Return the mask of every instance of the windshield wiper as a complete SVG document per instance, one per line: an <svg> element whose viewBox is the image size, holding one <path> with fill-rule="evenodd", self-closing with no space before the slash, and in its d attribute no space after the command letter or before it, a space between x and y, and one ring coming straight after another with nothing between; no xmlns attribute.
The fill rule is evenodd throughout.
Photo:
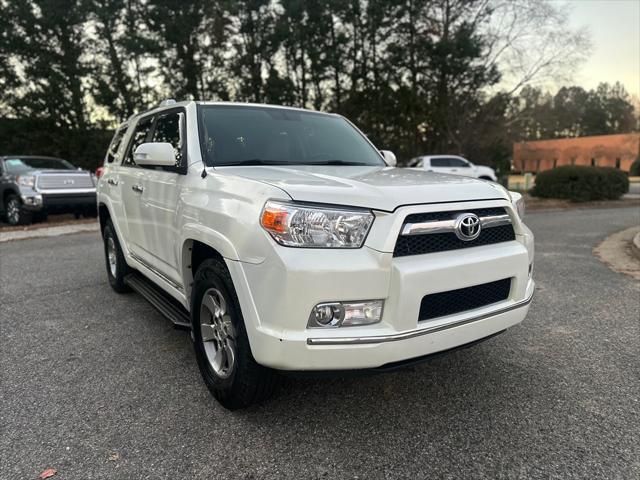
<svg viewBox="0 0 640 480"><path fill-rule="evenodd" d="M331 165L342 166L376 166L367 163L336 160L326 160L328 161L312 162L300 163L300 165L328 165L333 166Z"/></svg>
<svg viewBox="0 0 640 480"><path fill-rule="evenodd" d="M249 166L272 165L288 165L292 163L284 161L279 161L265 160L256 158L254 159L249 159L241 161L235 162L227 162L213 165L216 166Z"/></svg>

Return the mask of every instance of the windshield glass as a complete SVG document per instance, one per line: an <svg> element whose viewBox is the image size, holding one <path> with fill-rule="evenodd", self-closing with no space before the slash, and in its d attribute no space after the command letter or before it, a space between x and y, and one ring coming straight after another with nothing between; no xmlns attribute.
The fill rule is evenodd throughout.
<svg viewBox="0 0 640 480"><path fill-rule="evenodd" d="M384 162L378 153L360 133L341 117L331 115L280 108L211 105L213 106L199 106L200 135L205 162L210 166L249 165L362 165L385 166Z"/></svg>
<svg viewBox="0 0 640 480"><path fill-rule="evenodd" d="M33 170L55 169L70 170L76 169L73 165L65 160L52 158L41 158L34 157L30 158L9 158L4 161L7 172L11 174L17 174Z"/></svg>

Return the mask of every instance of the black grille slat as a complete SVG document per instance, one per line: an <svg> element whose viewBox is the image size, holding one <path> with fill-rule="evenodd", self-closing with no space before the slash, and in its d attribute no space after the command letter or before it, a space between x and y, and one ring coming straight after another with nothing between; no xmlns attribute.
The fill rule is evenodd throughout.
<svg viewBox="0 0 640 480"><path fill-rule="evenodd" d="M512 225L503 225L495 227L485 227L481 232L479 237L471 241L460 240L454 233L443 233L416 235L399 235L393 253L394 257L398 257L431 253L495 244L515 240L515 233ZM480 209L438 212L432 212L413 214L407 216L403 224L445 220L453 218L456 214L464 212L474 213L480 217L499 215L504 215L507 211L503 208L486 208Z"/></svg>
<svg viewBox="0 0 640 480"><path fill-rule="evenodd" d="M482 307L508 299L511 287L511 278L508 278L492 282L474 286L432 294L424 296L421 302L419 316L419 321L429 320L470 310Z"/></svg>

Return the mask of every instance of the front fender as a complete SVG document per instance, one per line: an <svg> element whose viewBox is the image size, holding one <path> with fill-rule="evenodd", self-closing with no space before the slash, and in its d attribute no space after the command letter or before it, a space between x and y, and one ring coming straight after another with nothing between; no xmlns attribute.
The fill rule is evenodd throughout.
<svg viewBox="0 0 640 480"><path fill-rule="evenodd" d="M193 241L198 241L205 244L214 249L223 257L230 260L240 260L238 253L233 243L225 236L219 232L201 224L189 223L182 227L181 245L184 259L185 248L188 248L188 242Z"/></svg>

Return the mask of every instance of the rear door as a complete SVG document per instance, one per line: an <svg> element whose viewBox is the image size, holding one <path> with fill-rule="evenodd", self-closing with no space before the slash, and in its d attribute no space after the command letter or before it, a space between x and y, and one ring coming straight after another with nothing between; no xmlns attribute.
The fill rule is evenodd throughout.
<svg viewBox="0 0 640 480"><path fill-rule="evenodd" d="M127 231L126 238L128 248L132 254L140 259L147 260L145 252L147 242L145 225L147 221L142 200L143 185L146 181L148 170L138 167L133 160L134 150L141 144L147 142L152 132L154 116L150 115L139 119L131 136L124 155L118 174L118 186L122 198L124 217Z"/></svg>
<svg viewBox="0 0 640 480"><path fill-rule="evenodd" d="M449 163L450 173L455 174L466 176L473 176L474 174L473 170L470 165L467 161L461 158L455 157L449 157Z"/></svg>
<svg viewBox="0 0 640 480"><path fill-rule="evenodd" d="M451 173L450 162L448 157L430 157L430 166L428 170L440 173L447 173L447 174Z"/></svg>

